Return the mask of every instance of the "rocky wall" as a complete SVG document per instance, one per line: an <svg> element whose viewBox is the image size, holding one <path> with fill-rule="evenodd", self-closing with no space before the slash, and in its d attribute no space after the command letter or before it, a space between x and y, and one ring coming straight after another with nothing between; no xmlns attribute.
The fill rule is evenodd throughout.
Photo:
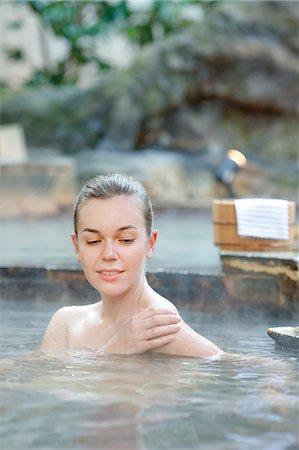
<svg viewBox="0 0 299 450"><path fill-rule="evenodd" d="M198 311L206 311L214 314L227 315L244 315L255 317L265 315L275 318L298 319L299 305L298 289L294 283L287 283L285 278L274 274L248 272L209 274L182 272L159 271L148 273L149 283L160 293L168 298L180 308L185 308ZM76 268L40 267L2 267L0 271L1 283L1 298L6 300L15 299L22 301L29 299L39 302L52 301L59 302L63 305L80 304L98 301L98 293L87 283L82 272Z"/></svg>

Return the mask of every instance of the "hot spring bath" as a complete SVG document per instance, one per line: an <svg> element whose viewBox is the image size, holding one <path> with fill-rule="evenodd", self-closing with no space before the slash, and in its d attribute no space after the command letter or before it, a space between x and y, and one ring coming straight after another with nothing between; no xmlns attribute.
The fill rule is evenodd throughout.
<svg viewBox="0 0 299 450"><path fill-rule="evenodd" d="M35 354L50 316L61 304L61 298L55 297L55 288L51 301L41 301L37 298L22 299L2 298L1 303L1 407L2 411L1 432L1 449L89 449L155 449L251 450L255 449L272 450L290 450L298 447L298 364L297 355L275 350L274 342L266 335L266 327L275 325L275 321L264 315L255 314L246 320L233 314L225 315L179 307L184 319L200 332L229 352L245 355L226 361L212 361L154 355L93 357L90 353L78 352L71 354L63 361ZM291 322L284 320L284 325Z"/></svg>

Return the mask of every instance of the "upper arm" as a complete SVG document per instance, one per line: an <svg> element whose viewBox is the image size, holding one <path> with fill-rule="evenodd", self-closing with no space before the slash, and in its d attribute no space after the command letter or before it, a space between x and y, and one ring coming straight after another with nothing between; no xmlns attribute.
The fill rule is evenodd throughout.
<svg viewBox="0 0 299 450"><path fill-rule="evenodd" d="M47 353L64 350L68 347L67 337L66 314L66 306L58 310L52 317L49 323L41 344L40 350Z"/></svg>
<svg viewBox="0 0 299 450"><path fill-rule="evenodd" d="M160 348L155 351L179 356L196 357L208 357L223 353L223 351L215 344L199 334L190 327L184 322L182 320L180 331L177 333L172 341L161 348Z"/></svg>

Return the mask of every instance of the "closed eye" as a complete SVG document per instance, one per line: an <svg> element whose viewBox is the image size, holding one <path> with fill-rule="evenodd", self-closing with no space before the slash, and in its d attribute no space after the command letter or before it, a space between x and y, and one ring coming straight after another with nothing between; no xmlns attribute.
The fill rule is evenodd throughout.
<svg viewBox="0 0 299 450"><path fill-rule="evenodd" d="M127 244L131 244L136 240L134 239L130 238L132 239L120 239L119 241L124 244L129 245Z"/></svg>
<svg viewBox="0 0 299 450"><path fill-rule="evenodd" d="M87 241L88 246L89 245L92 244L96 244L102 242L99 240L95 240L91 241Z"/></svg>

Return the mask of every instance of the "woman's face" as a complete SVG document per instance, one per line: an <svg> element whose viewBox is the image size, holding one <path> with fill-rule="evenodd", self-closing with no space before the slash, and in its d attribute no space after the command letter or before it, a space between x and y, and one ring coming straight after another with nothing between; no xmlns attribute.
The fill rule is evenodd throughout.
<svg viewBox="0 0 299 450"><path fill-rule="evenodd" d="M98 290L103 296L112 297L123 296L132 292L140 285L144 278L145 259L152 256L156 240L156 231L150 239L146 233L145 220L139 199L132 196L119 195L109 199L90 199L80 208L77 225L77 237L72 235L73 241L78 259L81 263L86 277L90 284Z"/></svg>

